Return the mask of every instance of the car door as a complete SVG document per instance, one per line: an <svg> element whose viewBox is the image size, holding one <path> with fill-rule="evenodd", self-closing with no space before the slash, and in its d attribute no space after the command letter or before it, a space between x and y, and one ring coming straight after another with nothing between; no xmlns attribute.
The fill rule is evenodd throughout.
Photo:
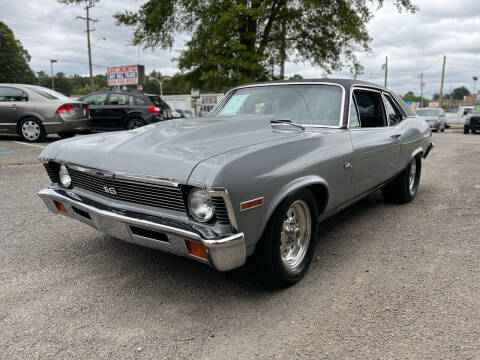
<svg viewBox="0 0 480 360"><path fill-rule="evenodd" d="M107 100L107 104L105 107L105 113L104 120L105 128L112 130L125 130L125 120L129 112L134 104L133 96L129 94L119 93L111 93Z"/></svg>
<svg viewBox="0 0 480 360"><path fill-rule="evenodd" d="M28 94L24 91L18 88L5 86L0 88L0 133L16 133L16 126L17 122L27 110L28 106Z"/></svg>
<svg viewBox="0 0 480 360"><path fill-rule="evenodd" d="M90 124L90 128L96 130L104 130L105 105L107 98L108 93L95 93L87 96L81 100L81 101L89 106L91 123Z"/></svg>
<svg viewBox="0 0 480 360"><path fill-rule="evenodd" d="M350 165L353 171L351 190L351 196L355 197L372 189L393 177L397 172L400 154L401 134L398 128L390 125L381 91L367 88L355 88L350 99L351 107L349 129L353 150L353 156Z"/></svg>

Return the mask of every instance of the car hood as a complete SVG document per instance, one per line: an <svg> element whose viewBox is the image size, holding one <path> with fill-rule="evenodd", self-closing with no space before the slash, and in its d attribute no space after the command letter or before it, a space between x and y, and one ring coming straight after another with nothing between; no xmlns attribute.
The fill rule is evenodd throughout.
<svg viewBox="0 0 480 360"><path fill-rule="evenodd" d="M274 116L248 116L219 117L171 120L158 123L128 131L80 136L70 139L58 141L47 146L40 155L41 160L55 160L100 169L178 180L188 180L189 175L196 165L202 161L233 150L265 142L278 140L289 137L298 136L299 130L294 128L281 131L272 128L270 122Z"/></svg>

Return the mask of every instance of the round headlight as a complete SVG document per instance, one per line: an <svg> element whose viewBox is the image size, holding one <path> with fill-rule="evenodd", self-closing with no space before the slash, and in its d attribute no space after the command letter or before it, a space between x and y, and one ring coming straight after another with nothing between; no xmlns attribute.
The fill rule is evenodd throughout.
<svg viewBox="0 0 480 360"><path fill-rule="evenodd" d="M65 165L63 164L61 164L59 170L59 176L61 184L65 187L68 188L71 186L71 178Z"/></svg>
<svg viewBox="0 0 480 360"><path fill-rule="evenodd" d="M214 213L214 207L211 201L210 193L207 190L199 188L194 188L189 195L188 202L188 206L191 214L194 219L200 222L207 222L213 217Z"/></svg>

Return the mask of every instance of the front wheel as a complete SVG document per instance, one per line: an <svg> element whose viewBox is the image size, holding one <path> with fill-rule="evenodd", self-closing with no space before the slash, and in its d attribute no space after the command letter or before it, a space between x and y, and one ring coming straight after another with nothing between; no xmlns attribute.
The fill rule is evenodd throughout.
<svg viewBox="0 0 480 360"><path fill-rule="evenodd" d="M421 156L417 154L411 161L405 170L389 183L382 188L382 193L386 200L396 203L407 203L413 200L418 190L420 181L421 171Z"/></svg>
<svg viewBox="0 0 480 360"><path fill-rule="evenodd" d="M294 284L303 278L309 266L313 256L318 222L318 207L314 196L311 191L304 189L288 197L274 212L267 226L255 252L256 262L260 274L267 283L275 286L286 287Z"/></svg>

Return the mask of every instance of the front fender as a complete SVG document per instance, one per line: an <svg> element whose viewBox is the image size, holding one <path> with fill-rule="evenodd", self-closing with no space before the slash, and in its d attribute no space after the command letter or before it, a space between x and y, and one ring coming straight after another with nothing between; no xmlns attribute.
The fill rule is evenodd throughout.
<svg viewBox="0 0 480 360"><path fill-rule="evenodd" d="M328 201L329 187L325 179L319 176L315 175L310 175L304 177L298 178L283 186L277 193L269 204L265 212L261 227L261 232L263 232L268 222L276 208L290 195L293 194L299 190L313 185L320 185L326 187L326 204Z"/></svg>

